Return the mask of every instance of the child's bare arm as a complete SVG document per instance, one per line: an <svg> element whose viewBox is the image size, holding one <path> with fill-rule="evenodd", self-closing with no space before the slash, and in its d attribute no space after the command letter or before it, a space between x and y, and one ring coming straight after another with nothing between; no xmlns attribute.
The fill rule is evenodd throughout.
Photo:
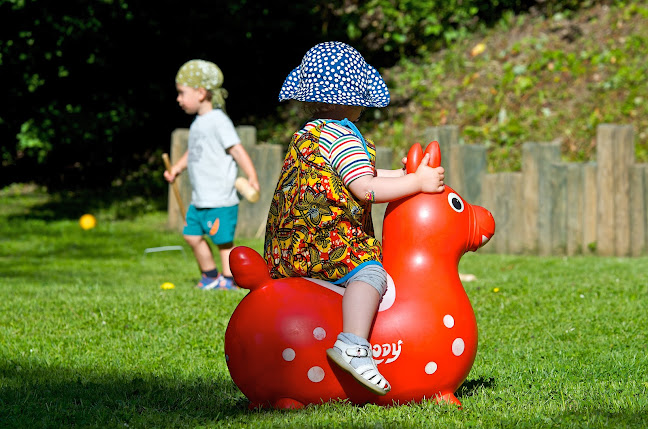
<svg viewBox="0 0 648 429"><path fill-rule="evenodd" d="M402 169L377 169L377 177L401 177L405 175L405 171Z"/></svg>
<svg viewBox="0 0 648 429"><path fill-rule="evenodd" d="M246 175L251 186L258 191L260 191L260 186L259 184L256 170L252 161L242 144L239 143L234 145L227 149L227 151L234 159L241 168Z"/></svg>
<svg viewBox="0 0 648 429"><path fill-rule="evenodd" d="M416 172L412 174L403 175L399 170L379 170L377 177L369 176L363 176L350 183L349 188L358 199L380 203L393 201L419 192L437 193L444 191L444 171L443 167L439 167L433 168L428 166L429 158L429 154L425 154Z"/></svg>
<svg viewBox="0 0 648 429"><path fill-rule="evenodd" d="M403 157L401 161L403 165L404 166L400 169L377 169L377 176L380 177L400 177L405 175L406 174L405 170L406 160L407 162L407 157Z"/></svg>

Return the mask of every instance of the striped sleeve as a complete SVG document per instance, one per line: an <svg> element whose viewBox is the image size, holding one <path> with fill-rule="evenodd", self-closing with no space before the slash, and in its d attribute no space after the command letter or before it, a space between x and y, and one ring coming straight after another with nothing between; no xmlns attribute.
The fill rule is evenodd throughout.
<svg viewBox="0 0 648 429"><path fill-rule="evenodd" d="M299 139L301 136L310 131L314 128L318 126L322 121L321 120L317 120L315 121L311 121L307 123L299 130L293 134L293 138Z"/></svg>
<svg viewBox="0 0 648 429"><path fill-rule="evenodd" d="M348 129L336 123L327 123L323 128L320 137L320 147L322 154L342 179L345 186L348 186L351 182L360 177L367 175L375 176L375 170L371 163L369 157L361 140Z"/></svg>

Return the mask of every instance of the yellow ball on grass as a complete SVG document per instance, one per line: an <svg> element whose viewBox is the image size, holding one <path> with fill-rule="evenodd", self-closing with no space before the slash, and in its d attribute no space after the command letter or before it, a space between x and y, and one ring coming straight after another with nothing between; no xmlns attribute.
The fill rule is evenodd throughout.
<svg viewBox="0 0 648 429"><path fill-rule="evenodd" d="M84 214L79 220L80 227L84 230L88 230L93 228L95 227L97 222L95 217L91 214Z"/></svg>

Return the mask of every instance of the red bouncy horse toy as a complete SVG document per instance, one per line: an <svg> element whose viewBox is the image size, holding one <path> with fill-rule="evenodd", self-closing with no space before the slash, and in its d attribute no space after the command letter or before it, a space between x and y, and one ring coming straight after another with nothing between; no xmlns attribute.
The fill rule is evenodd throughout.
<svg viewBox="0 0 648 429"><path fill-rule="evenodd" d="M490 212L479 206L472 206L446 185L443 193L431 194L420 193L389 203L383 225L383 265L391 277L388 289L377 313L369 341L373 346L373 356L381 373L390 383L393 389L384 396L378 396L365 389L353 378L328 360L326 352L342 329L342 297L344 289L324 281L304 278L270 279L265 261L256 251L245 247L235 247L230 258L231 268L238 285L251 291L239 304L231 317L225 336L225 355L232 379L251 402L249 407L297 408L344 397L357 404L369 403L388 405L432 398L461 405L454 393L466 378L473 364L477 349L477 328L475 316L458 274L459 259L468 251L476 251L494 235L495 223ZM408 153L407 173L414 172L424 156L420 144L415 144ZM430 167L440 166L441 155L438 142L432 142L425 151L431 154Z"/></svg>

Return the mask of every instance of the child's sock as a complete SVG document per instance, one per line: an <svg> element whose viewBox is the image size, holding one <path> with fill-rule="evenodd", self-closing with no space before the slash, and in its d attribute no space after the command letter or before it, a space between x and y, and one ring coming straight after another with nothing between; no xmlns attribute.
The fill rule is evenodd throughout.
<svg viewBox="0 0 648 429"><path fill-rule="evenodd" d="M368 347L369 353L367 357L355 357L351 359L350 363L353 368L357 368L363 365L371 365L373 360L371 346L369 342L365 339L358 336L352 333L345 333L343 332L338 335L337 339L343 342L348 344L357 345L361 346Z"/></svg>
<svg viewBox="0 0 648 429"><path fill-rule="evenodd" d="M207 271L203 271L203 274L207 276L208 277L214 278L218 277L219 273L219 271L216 267L215 269Z"/></svg>

